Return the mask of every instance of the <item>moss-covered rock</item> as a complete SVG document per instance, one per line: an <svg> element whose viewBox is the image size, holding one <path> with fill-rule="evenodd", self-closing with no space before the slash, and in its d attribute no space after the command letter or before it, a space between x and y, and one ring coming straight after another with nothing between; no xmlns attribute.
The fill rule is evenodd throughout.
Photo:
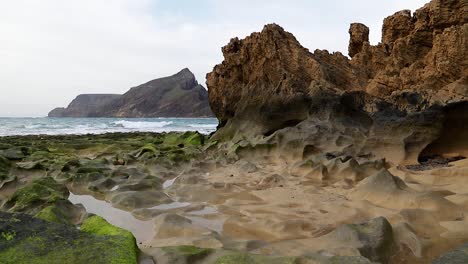
<svg viewBox="0 0 468 264"><path fill-rule="evenodd" d="M186 131L188 132L180 133L170 133L166 134L166 135L163 142L164 145L177 145L182 147L185 146L199 146L204 144L204 135L203 135L198 132Z"/></svg>
<svg viewBox="0 0 468 264"><path fill-rule="evenodd" d="M24 214L15 213L15 214L0 212L0 257L0 262L7 264L27 264L31 263L40 264L59 264L63 263L76 264L88 263L103 264L111 263L120 264L130 264L137 263L138 251L135 241L131 233L111 225L101 218L97 216L91 217L84 223L82 229L87 231L81 231L72 226L50 222Z"/></svg>
<svg viewBox="0 0 468 264"><path fill-rule="evenodd" d="M0 150L0 155L1 155L10 160L20 160L24 159L28 154L29 156L29 149L26 147L15 147L13 148L6 149L4 150Z"/></svg>
<svg viewBox="0 0 468 264"><path fill-rule="evenodd" d="M18 189L7 201L2 208L12 212L24 212L32 214L36 213L45 207L51 205L60 200L65 200L68 198L69 192L65 186L56 182L52 177L46 177L37 179L26 185Z"/></svg>
<svg viewBox="0 0 468 264"><path fill-rule="evenodd" d="M40 212L36 214L36 217L52 222L75 225L80 224L83 220L87 214L84 206L80 204L76 205L72 203L68 200L60 200L51 205L43 208Z"/></svg>
<svg viewBox="0 0 468 264"><path fill-rule="evenodd" d="M115 258L119 262L113 261L109 263L136 263L138 258L139 251L134 236L128 231L110 224L100 216L92 216L84 221L81 227L82 231L101 236L105 237L114 244L113 253Z"/></svg>
<svg viewBox="0 0 468 264"><path fill-rule="evenodd" d="M69 224L66 217L65 213L56 206L53 205L51 206L46 207L39 212L36 216L37 217L44 220L52 222L60 223L65 224Z"/></svg>
<svg viewBox="0 0 468 264"><path fill-rule="evenodd" d="M141 157L143 154L148 153L151 155L158 155L159 153L159 152L154 144L150 143L149 143L145 145L136 153L137 158L138 157Z"/></svg>
<svg viewBox="0 0 468 264"><path fill-rule="evenodd" d="M0 189L3 185L3 182L9 179L10 177L9 172L12 165L12 164L9 160L4 157L0 155Z"/></svg>

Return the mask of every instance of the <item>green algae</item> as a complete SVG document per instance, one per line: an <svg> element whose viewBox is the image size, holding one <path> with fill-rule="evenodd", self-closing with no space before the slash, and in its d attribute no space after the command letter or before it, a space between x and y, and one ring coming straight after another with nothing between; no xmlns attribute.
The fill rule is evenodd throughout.
<svg viewBox="0 0 468 264"><path fill-rule="evenodd" d="M37 179L26 185L18 189L7 201L3 207L9 211L33 213L40 210L44 207L55 203L60 200L65 200L68 198L69 192L66 187L58 183L52 177L45 177Z"/></svg>
<svg viewBox="0 0 468 264"><path fill-rule="evenodd" d="M92 216L84 221L81 227L82 231L97 235L106 237L115 244L114 251L115 257L116 255L116 260L109 263L136 263L138 258L138 253L139 251L136 245L136 241L132 233L128 231L110 224L100 216Z"/></svg>
<svg viewBox="0 0 468 264"><path fill-rule="evenodd" d="M204 135L200 134L201 133L190 131L186 131L188 132L180 133L169 133L165 134L164 140L163 143L165 145L174 145L193 146L199 146L204 144L205 139Z"/></svg>
<svg viewBox="0 0 468 264"><path fill-rule="evenodd" d="M64 224L70 224L67 219L66 214L61 209L54 205L43 208L40 212L36 214L36 217L50 222L54 222Z"/></svg>
<svg viewBox="0 0 468 264"><path fill-rule="evenodd" d="M16 232L14 231L10 232L1 232L1 234L2 238L6 240L6 241L10 241L14 239L16 235Z"/></svg>
<svg viewBox="0 0 468 264"><path fill-rule="evenodd" d="M4 157L0 155L0 181L3 181L9 178L9 172L12 165L10 161Z"/></svg>
<svg viewBox="0 0 468 264"><path fill-rule="evenodd" d="M9 240L5 239L0 239L0 257L1 263L10 264L24 264L28 263L43 264L53 264L66 263L75 264L88 263L105 264L109 263L122 264L130 264L137 263L138 253L134 238L129 232L116 228L104 221L91 217L88 224L88 232L81 231L72 226L49 222L23 214L11 214L0 212L0 232L14 234L13 238ZM96 225L102 225L102 228L94 227Z"/></svg>

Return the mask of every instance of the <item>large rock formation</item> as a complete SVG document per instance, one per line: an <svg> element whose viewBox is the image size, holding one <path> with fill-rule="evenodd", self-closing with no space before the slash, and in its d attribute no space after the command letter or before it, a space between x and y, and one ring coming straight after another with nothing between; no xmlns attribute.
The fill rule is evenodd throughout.
<svg viewBox="0 0 468 264"><path fill-rule="evenodd" d="M114 94L80 94L68 105L67 109L62 107L53 109L48 115L50 117L88 117L97 115L100 107L120 97L122 95Z"/></svg>
<svg viewBox="0 0 468 264"><path fill-rule="evenodd" d="M434 0L412 14L407 10L398 12L384 20L382 42L374 46L370 45L368 39L369 29L363 24L352 24L350 28L349 58L338 52L330 53L325 50L316 50L313 54L301 46L294 36L275 24L266 25L260 33L254 33L242 40L235 38L222 49L225 60L207 75L210 104L221 125L214 138L240 139L274 135L267 140L283 145L289 141L302 142L303 147L310 145L323 152L338 152L353 156L372 155L385 158L396 163L415 161L426 146L444 133L444 120L450 120L448 108L458 111L468 108L468 74L466 49L468 32L468 5L466 0ZM327 131L328 141L339 140L339 144L324 146L323 131ZM468 122L468 115L459 115L458 120ZM460 133L468 133L465 125ZM303 150L295 145L294 150ZM293 133L297 138L292 139Z"/></svg>
<svg viewBox="0 0 468 264"><path fill-rule="evenodd" d="M212 115L208 102L208 95L206 89L196 81L195 76L188 69L184 69L175 75L154 80L133 88L123 95L95 94L86 94L80 95L73 100L67 108L56 108L49 113L49 117L208 117Z"/></svg>

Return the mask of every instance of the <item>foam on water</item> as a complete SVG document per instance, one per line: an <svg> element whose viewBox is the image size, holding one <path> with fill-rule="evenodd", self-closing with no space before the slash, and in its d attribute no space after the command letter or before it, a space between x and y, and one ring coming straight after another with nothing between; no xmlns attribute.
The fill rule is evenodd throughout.
<svg viewBox="0 0 468 264"><path fill-rule="evenodd" d="M0 118L0 136L19 135L34 135L39 134L50 135L73 134L99 134L111 132L168 132L175 131L179 132L196 130L201 133L208 134L216 130L217 120L213 118Z"/></svg>

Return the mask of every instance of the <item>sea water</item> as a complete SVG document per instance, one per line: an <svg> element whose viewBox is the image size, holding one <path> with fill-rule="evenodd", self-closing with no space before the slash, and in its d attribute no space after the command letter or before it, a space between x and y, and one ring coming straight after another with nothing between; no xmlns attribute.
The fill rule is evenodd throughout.
<svg viewBox="0 0 468 264"><path fill-rule="evenodd" d="M216 118L49 118L45 117L43 118L0 118L0 136L19 135L40 135L38 134L51 135L82 134L98 134L114 132L145 132L198 131L207 135L215 130L218 123Z"/></svg>

